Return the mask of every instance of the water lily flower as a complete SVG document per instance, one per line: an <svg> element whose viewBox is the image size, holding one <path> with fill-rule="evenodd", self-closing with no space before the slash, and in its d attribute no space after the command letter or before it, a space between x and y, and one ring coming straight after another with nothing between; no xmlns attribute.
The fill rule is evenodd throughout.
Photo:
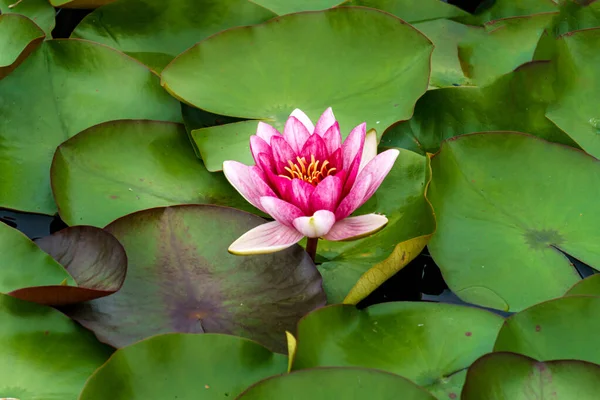
<svg viewBox="0 0 600 400"><path fill-rule="evenodd" d="M274 221L263 224L245 233L229 247L229 252L240 255L269 253L282 250L296 243L305 237L310 238L306 249L313 258L318 238L334 241L351 240L369 235L383 228L388 220L384 215L372 214L350 217L350 215L373 195L389 172L399 154L397 149L388 150L377 155L377 140L374 130L367 135L365 122L354 128L343 143L339 126L330 107L322 115L315 126L305 113L298 109L293 111L287 121L282 134L269 124L259 122L256 134L250 137L250 147L256 165L248 166L236 161L224 161L223 168L226 178L248 202L272 217Z"/></svg>

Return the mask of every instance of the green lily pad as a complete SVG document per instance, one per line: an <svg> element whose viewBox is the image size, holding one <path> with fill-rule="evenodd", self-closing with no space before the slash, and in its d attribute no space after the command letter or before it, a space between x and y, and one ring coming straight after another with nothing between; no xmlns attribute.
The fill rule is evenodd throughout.
<svg viewBox="0 0 600 400"><path fill-rule="evenodd" d="M494 347L494 351L508 351L522 354L542 361L558 359L572 359L588 361L596 364L600 363L600 349L593 345L597 337L596 333L600 327L600 297L590 296L567 296L538 304L509 317L500 331Z"/></svg>
<svg viewBox="0 0 600 400"><path fill-rule="evenodd" d="M435 221L432 210L424 195L426 185L430 178L429 162L427 158L406 150L401 150L398 159L378 190L355 214L381 213L387 217L389 221L386 227L375 235L350 242L341 242L319 241L318 254L322 263L319 268L322 275L329 303L339 303L345 300L350 303L356 303L405 266L424 248L435 228Z"/></svg>
<svg viewBox="0 0 600 400"><path fill-rule="evenodd" d="M0 82L0 164L0 168L3 172L0 181L0 207L39 213L54 214L56 210L50 187L50 167L53 153L60 143L88 127L106 121L131 118L164 120L177 122L181 120L179 103L168 95L159 85L157 76L138 62L108 47L81 40L70 39L45 41L14 71Z"/></svg>
<svg viewBox="0 0 600 400"><path fill-rule="evenodd" d="M368 126L381 131L397 120L410 118L416 101L427 89L430 59L433 46L429 40L412 27L393 16L377 10L358 7L341 7L319 12L289 14L255 26L231 29L206 39L179 56L162 71L162 84L167 90L184 102L213 113L247 119L264 119L280 130L294 108L301 108L315 121L327 107L332 106L344 136L357 125L366 121ZM250 136L256 132L256 124L247 123L237 131L238 147L232 144L233 139L212 135L223 149L219 155L220 161L244 159L249 153L239 153L239 147L247 145ZM228 135L232 135L238 127L229 130ZM203 158L202 146L197 143ZM225 125L217 128L222 133Z"/></svg>
<svg viewBox="0 0 600 400"><path fill-rule="evenodd" d="M555 22L555 33L559 35L578 30L600 27L600 2L596 1L583 1L562 0L559 5L560 14Z"/></svg>
<svg viewBox="0 0 600 400"><path fill-rule="evenodd" d="M484 306L513 311L518 311L539 302L563 295L580 277L564 252L593 267L600 267L600 222L595 199L600 197L600 162L579 150L547 142L533 136L507 132L492 132L460 136L442 143L441 152L432 159L433 176L428 192L437 219L437 230L428 246L450 289L465 301Z"/></svg>
<svg viewBox="0 0 600 400"><path fill-rule="evenodd" d="M198 335L173 333L156 336L117 350L107 363L100 368L91 376L81 394L78 400L99 400L112 399L116 400L169 399L185 400L234 398L247 387L257 381L268 377L286 372L287 359L284 355L273 353L260 345L250 340L227 335L211 334Z"/></svg>
<svg viewBox="0 0 600 400"><path fill-rule="evenodd" d="M128 257L128 274L123 287L113 295L76 306L66 312L81 324L95 332L99 339L116 347L122 347L156 334L173 332L210 333L226 333L251 338L276 351L286 352L285 330L293 330L299 318L326 302L320 275L306 252L297 245L273 254L240 257L229 254L226 248L243 233L265 222L261 217L230 208L201 205L190 205L145 210L118 219L105 228L123 244Z"/></svg>
<svg viewBox="0 0 600 400"><path fill-rule="evenodd" d="M82 328L60 312L48 307L20 300L0 293L0 358L0 392L3 397L18 399L71 400L77 399L80 392L89 376L106 361L112 351L109 347L98 343L91 333Z"/></svg>
<svg viewBox="0 0 600 400"><path fill-rule="evenodd" d="M428 91L417 103L413 117L409 120L398 123L387 130L382 139L381 146L386 147L401 147L424 154L437 152L442 141L458 135L486 131L517 131L535 135L550 141L578 147L572 139L545 117L546 110L556 97L553 87L553 66L548 62L537 61L523 65L515 71L500 78L491 85L483 88L475 87L465 87L445 88Z"/></svg>
<svg viewBox="0 0 600 400"><path fill-rule="evenodd" d="M550 0L495 0L491 7L486 7L476 11L475 15L471 15L461 18L456 18L461 22L474 25L483 24L494 20L517 17L527 16L540 13L552 12L557 11L557 2Z"/></svg>
<svg viewBox="0 0 600 400"><path fill-rule="evenodd" d="M252 3L255 3L263 7L272 11L278 15L282 15L287 14L306 11L315 11L324 10L347 2L344 0L251 0Z"/></svg>
<svg viewBox="0 0 600 400"><path fill-rule="evenodd" d="M600 366L590 363L574 360L562 360L543 362L518 354L508 353L493 353L484 356L475 362L469 370L461 399L466 400L477 400L481 399L492 400L528 400L535 398L565 399L590 400L597 399L600 388Z"/></svg>
<svg viewBox="0 0 600 400"><path fill-rule="evenodd" d="M92 9L107 5L117 0L49 0L50 4L55 7L65 8L86 9Z"/></svg>
<svg viewBox="0 0 600 400"><path fill-rule="evenodd" d="M577 283L566 292L565 296L578 295L587 295L600 296L600 274L594 274L582 280Z"/></svg>
<svg viewBox="0 0 600 400"><path fill-rule="evenodd" d="M432 395L403 377L386 372L373 369L355 368L314 368L268 378L255 384L242 393L237 399L242 400L255 400L293 398L295 400L325 400L337 398L361 400L367 398L373 398L379 400L390 400L394 399L411 400L436 400Z"/></svg>
<svg viewBox="0 0 600 400"><path fill-rule="evenodd" d="M600 101L600 78L595 67L600 63L600 54L597 50L600 45L600 27L571 33L564 35L557 40L557 52L556 67L558 96L557 100L545 115L560 128L571 136L583 150L596 157L600 157L600 111L597 106Z"/></svg>
<svg viewBox="0 0 600 400"><path fill-rule="evenodd" d="M127 261L124 249L112 235L100 229L87 226L70 227L38 240L34 243L16 230L0 223L0 233L2 240L0 246L3 256L0 266L0 291L21 299L41 304L57 306L81 302L109 295L120 289L125 278Z"/></svg>
<svg viewBox="0 0 600 400"><path fill-rule="evenodd" d="M423 0L415 3L413 0L351 0L343 5L363 6L378 9L392 14L411 24L439 19L450 19L460 17L468 17L470 14L453 5L437 0Z"/></svg>
<svg viewBox="0 0 600 400"><path fill-rule="evenodd" d="M494 341L503 322L503 318L488 311L469 307L438 303L414 302L396 302L375 305L363 310L347 305L330 306L316 311L303 318L298 326L297 347L292 369L302 369L320 366L356 366L379 369L403 376L437 394L439 399L455 398L459 395L465 375L461 373L478 357L492 350Z"/></svg>
<svg viewBox="0 0 600 400"><path fill-rule="evenodd" d="M159 72L178 55L196 43L216 33L233 27L249 25L263 22L277 15L247 0L183 0L167 2L160 0L120 0L97 9L85 17L74 30L71 37L85 39L105 44L121 51L139 60L154 70Z"/></svg>
<svg viewBox="0 0 600 400"><path fill-rule="evenodd" d="M1 14L7 14L12 13L24 15L30 19L44 31L46 37L51 38L51 32L55 25L55 10L49 3L47 0L0 0L0 10Z"/></svg>
<svg viewBox="0 0 600 400"><path fill-rule="evenodd" d="M233 188L221 174L211 174L195 156L182 125L172 123L155 121L126 120L109 122L92 127L63 143L56 151L51 170L53 192L63 220L69 224L84 224L101 227L118 218L133 212L154 207L191 203L213 203L254 210Z"/></svg>
<svg viewBox="0 0 600 400"><path fill-rule="evenodd" d="M22 15L16 14L0 14L0 79L4 78L22 62L41 42L45 37L44 32L34 23L28 18Z"/></svg>

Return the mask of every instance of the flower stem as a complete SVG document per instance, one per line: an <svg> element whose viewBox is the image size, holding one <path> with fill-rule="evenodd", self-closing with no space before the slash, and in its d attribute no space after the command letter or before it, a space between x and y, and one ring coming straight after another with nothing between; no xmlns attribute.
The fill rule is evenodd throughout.
<svg viewBox="0 0 600 400"><path fill-rule="evenodd" d="M306 251L314 262L315 261L316 253L318 242L318 238L307 238Z"/></svg>

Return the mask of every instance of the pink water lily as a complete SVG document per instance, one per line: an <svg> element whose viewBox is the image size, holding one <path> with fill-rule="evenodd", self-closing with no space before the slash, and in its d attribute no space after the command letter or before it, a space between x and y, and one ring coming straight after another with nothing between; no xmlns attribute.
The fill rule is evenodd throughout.
<svg viewBox="0 0 600 400"><path fill-rule="evenodd" d="M399 154L397 149L388 150L377 155L377 139L374 131L367 135L365 122L354 128L343 143L339 126L330 107L322 115L315 126L305 113L298 109L294 110L286 122L283 134L268 124L259 121L256 135L250 137L250 147L256 165L248 166L236 161L225 161L223 165L225 176L247 201L272 217L275 221L263 224L245 233L228 248L231 253L240 255L270 253L284 249L298 242L304 237L310 238L307 247L316 247L317 238L335 241L355 239L369 235L383 228L388 220L384 215L372 214L348 217L373 195L389 172Z"/></svg>

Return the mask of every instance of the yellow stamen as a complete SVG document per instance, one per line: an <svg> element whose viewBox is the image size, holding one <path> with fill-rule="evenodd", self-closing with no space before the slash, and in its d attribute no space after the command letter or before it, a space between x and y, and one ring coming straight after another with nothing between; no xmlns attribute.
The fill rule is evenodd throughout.
<svg viewBox="0 0 600 400"><path fill-rule="evenodd" d="M317 185L324 178L333 174L336 170L336 168L328 168L330 163L327 159L321 163L321 160L316 160L314 155L311 155L310 162L306 166L306 158L297 156L295 164L292 160L288 160L288 166L284 167L284 170L288 173L278 176L291 180L296 178L307 182L313 185Z"/></svg>

